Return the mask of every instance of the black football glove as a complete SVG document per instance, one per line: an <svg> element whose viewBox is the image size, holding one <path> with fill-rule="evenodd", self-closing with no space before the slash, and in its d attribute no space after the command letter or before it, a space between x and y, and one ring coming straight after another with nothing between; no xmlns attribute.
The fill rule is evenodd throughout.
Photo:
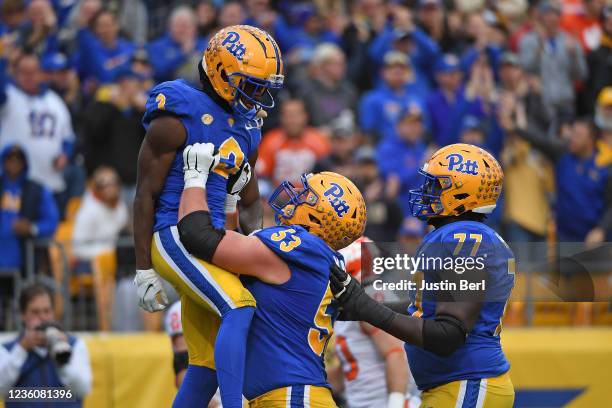
<svg viewBox="0 0 612 408"><path fill-rule="evenodd" d="M364 321L384 330L388 329L395 314L392 310L381 304L366 294L362 286L344 270L340 266L333 264L330 269L330 287L334 296L340 304L340 312L338 320L351 321Z"/></svg>

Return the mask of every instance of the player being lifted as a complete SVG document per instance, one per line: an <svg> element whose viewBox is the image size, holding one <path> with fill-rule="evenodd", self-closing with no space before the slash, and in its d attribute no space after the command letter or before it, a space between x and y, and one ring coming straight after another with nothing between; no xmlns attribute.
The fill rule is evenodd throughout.
<svg viewBox="0 0 612 408"><path fill-rule="evenodd" d="M412 293L410 306L398 313L370 298L355 280L338 268L332 269L331 286L342 307L341 319L366 321L404 341L411 371L422 394L422 407L513 407L514 391L508 372L509 366L501 347L500 334L504 310L514 284L514 259L512 251L499 235L483 223L486 215L494 209L502 188L503 173L499 164L489 153L478 147L466 144L453 144L436 151L420 172L426 178L420 189L411 191L411 207L414 215L425 220L435 228L424 239L416 255L427 259L464 258L480 259L484 267L473 268L460 274L453 270L445 270L434 262L414 275L429 283L438 283L447 279L456 285L461 279L470 283L486 282L485 291L434 291L429 289Z"/></svg>
<svg viewBox="0 0 612 408"><path fill-rule="evenodd" d="M269 202L275 212L278 226L262 229L247 237L230 230L217 229L212 224L204 188L210 165L214 165L213 146L209 144L196 144L185 149L185 188L181 201L178 229L182 242L187 250L198 257L240 275L245 285L257 300L257 307L248 336L244 395L249 399L251 407L270 408L301 407L326 408L335 406L326 379L323 357L328 340L332 333L336 312L336 306L329 285L329 267L341 263L342 256L336 251L350 244L363 233L366 215L365 203L360 192L350 180L339 174L326 172L302 176L302 185L298 189L288 182L282 183L272 195Z"/></svg>
<svg viewBox="0 0 612 408"><path fill-rule="evenodd" d="M223 406L227 408L241 407L241 393L244 374L244 360L247 332L254 312L255 300L236 276L188 255L180 245L177 230L179 200L183 187L183 164L182 151L186 145L201 142L212 142L220 153L220 163L208 179L207 191L213 225L222 228L225 221L225 208L235 209L239 190L235 183L243 176L247 177L255 161L261 136L260 127L263 108L271 108L274 103L270 90L282 87L283 81L281 56L278 46L269 34L257 28L242 25L226 27L212 37L199 66L201 86L194 87L182 79L161 83L151 91L143 121L147 131L139 156L136 200L134 205L136 265L137 270L135 280L141 307L150 312L163 310L167 303L158 274L171 283L181 295L183 327L189 353L189 367L175 400L177 406L203 406L216 391L218 377ZM242 228L247 233L261 227L262 212L256 180L254 176L242 192L240 219Z"/></svg>

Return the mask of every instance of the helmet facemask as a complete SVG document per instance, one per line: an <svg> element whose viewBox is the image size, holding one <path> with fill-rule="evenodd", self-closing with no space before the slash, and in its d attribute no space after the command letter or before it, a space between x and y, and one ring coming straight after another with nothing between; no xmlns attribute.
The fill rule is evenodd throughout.
<svg viewBox="0 0 612 408"><path fill-rule="evenodd" d="M235 96L231 104L235 112L249 120L254 120L257 112L263 109L272 109L275 105L274 97L271 90L277 90L283 87L284 75L272 75L266 80L242 73L232 73L227 76L227 82L235 91Z"/></svg>
<svg viewBox="0 0 612 408"><path fill-rule="evenodd" d="M441 199L442 192L452 186L452 182L450 176L437 176L429 173L423 169L419 169L419 174L425 177L422 186L417 189L411 189L409 192L409 202L410 210L413 216L423 220L427 218L439 215L444 209Z"/></svg>
<svg viewBox="0 0 612 408"><path fill-rule="evenodd" d="M313 206L317 203L319 198L315 192L311 190L308 184L308 175L301 175L302 188L296 188L290 181L284 181L271 195L268 202L275 213L275 220L278 225L283 225L290 219L294 217L297 207L304 204Z"/></svg>

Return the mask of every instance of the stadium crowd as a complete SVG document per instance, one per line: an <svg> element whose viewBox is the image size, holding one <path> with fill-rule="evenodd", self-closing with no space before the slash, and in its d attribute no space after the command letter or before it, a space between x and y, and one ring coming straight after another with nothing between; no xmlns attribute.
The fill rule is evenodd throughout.
<svg viewBox="0 0 612 408"><path fill-rule="evenodd" d="M511 242L555 240L596 244L610 238L612 225L612 4L603 0L532 1L528 0L417 0L289 1L285 0L203 1L2 0L0 6L0 144L2 155L0 246L0 272L24 269L23 240L53 238L70 243L69 265L75 277L94 274L95 285L104 287L98 314L107 309L115 287L109 281L104 255L113 251L119 235L130 236L130 211L136 177L136 158L145 133L141 123L148 90L156 83L181 77L198 84L198 64L210 36L220 27L244 23L268 30L281 45L287 83L265 121L257 168L263 200L280 180L296 180L304 172L332 170L350 177L362 190L368 206L367 235L375 241L418 240L425 232L424 224L409 215L407 195L422 182L417 171L434 148L461 141L485 147L501 161L505 174L503 202L487 220ZM108 315L99 327L111 328ZM118 302L126 289L117 286Z"/></svg>

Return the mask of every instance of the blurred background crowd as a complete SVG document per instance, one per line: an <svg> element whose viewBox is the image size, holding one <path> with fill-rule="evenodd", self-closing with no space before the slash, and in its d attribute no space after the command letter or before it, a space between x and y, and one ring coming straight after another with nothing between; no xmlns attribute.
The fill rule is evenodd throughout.
<svg viewBox="0 0 612 408"><path fill-rule="evenodd" d="M604 0L368 0L290 1L286 0L204 1L1 0L0 5L0 141L1 154L0 269L1 289L0 328L16 328L10 305L21 282L39 275L57 288L56 312L87 309L81 316L70 316L70 326L77 329L128 330L159 327L159 321L143 319L138 310L131 282L133 267L130 232L138 150L145 134L141 122L148 91L156 83L181 77L198 84L198 64L210 36L221 27L242 23L258 26L272 34L282 48L287 86L276 96L277 104L265 121L257 168L263 200L281 180L297 180L304 172L332 170L350 177L361 189L368 205L367 235L375 241L418 241L426 232L424 224L409 215L408 192L422 183L417 171L435 148L460 141L485 147L501 162L505 172L504 195L488 222L510 242L583 242L596 246L612 234L612 2ZM273 223L267 212L265 224Z"/></svg>

